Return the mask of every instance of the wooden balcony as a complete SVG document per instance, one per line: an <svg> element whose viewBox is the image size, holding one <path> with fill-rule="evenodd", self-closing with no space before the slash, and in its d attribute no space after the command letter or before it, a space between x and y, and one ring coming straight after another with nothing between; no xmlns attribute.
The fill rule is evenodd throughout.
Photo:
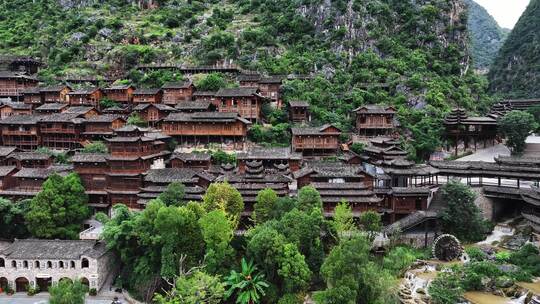
<svg viewBox="0 0 540 304"><path fill-rule="evenodd" d="M78 131L72 128L42 128L44 127L40 128L41 133L46 133L65 134L76 134L77 132Z"/></svg>
<svg viewBox="0 0 540 304"><path fill-rule="evenodd" d="M15 130L7 130L3 129L2 131L2 135L19 136L37 136L37 130L29 130L25 131Z"/></svg>

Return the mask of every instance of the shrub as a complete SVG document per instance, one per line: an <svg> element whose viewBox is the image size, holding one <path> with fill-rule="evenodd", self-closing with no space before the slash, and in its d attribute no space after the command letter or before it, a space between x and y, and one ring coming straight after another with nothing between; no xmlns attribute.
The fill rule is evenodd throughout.
<svg viewBox="0 0 540 304"><path fill-rule="evenodd" d="M89 295L92 296L97 296L97 292L96 288L91 288L89 291Z"/></svg>
<svg viewBox="0 0 540 304"><path fill-rule="evenodd" d="M484 261L487 257L486 253L483 252L480 248L476 247L470 247L465 250L469 257L471 261L476 261L476 262L480 261Z"/></svg>

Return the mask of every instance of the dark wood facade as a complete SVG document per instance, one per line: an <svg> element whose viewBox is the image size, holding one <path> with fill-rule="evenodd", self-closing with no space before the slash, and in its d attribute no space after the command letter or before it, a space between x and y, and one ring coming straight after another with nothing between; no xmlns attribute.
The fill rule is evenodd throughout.
<svg viewBox="0 0 540 304"><path fill-rule="evenodd" d="M84 131L84 119L80 118L78 113L58 113L56 114L51 114L38 122L41 136L41 142L43 146L53 149L76 149L82 147L82 137L81 135Z"/></svg>
<svg viewBox="0 0 540 304"><path fill-rule="evenodd" d="M163 91L160 89L138 89L133 92L133 103L135 104L146 103L158 103L158 104L162 102L163 95Z"/></svg>
<svg viewBox="0 0 540 304"><path fill-rule="evenodd" d="M362 106L354 110L356 114L356 128L360 136L372 137L377 136L388 136L392 134L396 126L396 122L395 118L396 112L395 108L391 107L376 105L365 105L367 106Z"/></svg>
<svg viewBox="0 0 540 304"><path fill-rule="evenodd" d="M99 101L104 97L102 90L98 88L89 88L87 89L76 90L68 93L68 101L70 105L74 106L83 105L92 106L96 108L100 107Z"/></svg>
<svg viewBox="0 0 540 304"><path fill-rule="evenodd" d="M289 119L294 123L306 123L312 120L309 111L309 103L305 101L291 101L288 103L289 107Z"/></svg>
<svg viewBox="0 0 540 304"><path fill-rule="evenodd" d="M163 96L162 103L173 106L179 103L184 101L188 101L192 100L192 98L195 88L191 81L185 81L183 82L169 82L162 86Z"/></svg>
<svg viewBox="0 0 540 304"><path fill-rule="evenodd" d="M339 129L332 125L327 124L320 127L298 127L292 128L292 147L294 151L301 152L305 155L323 155L335 153L339 148L339 137L342 133Z"/></svg>
<svg viewBox="0 0 540 304"><path fill-rule="evenodd" d="M114 86L108 87L103 89L104 97L115 102L123 104L132 104L133 100L133 94L135 90L134 86L128 85L117 85L119 86Z"/></svg>
<svg viewBox="0 0 540 304"><path fill-rule="evenodd" d="M171 168L187 168L204 170L208 170L211 165L211 155L207 153L174 153L170 159L169 164Z"/></svg>
<svg viewBox="0 0 540 304"><path fill-rule="evenodd" d="M261 114L263 98L257 88L249 87L241 87L239 88L222 88L216 93L216 97L219 99L218 110L220 112L232 112L237 113L242 117L251 121L259 121L261 118Z"/></svg>
<svg viewBox="0 0 540 304"><path fill-rule="evenodd" d="M444 121L446 137L453 142L455 153L457 155L460 144L463 143L463 147L465 151L471 148L475 150L477 149L477 144L481 143L484 147L495 144L497 136L497 119L490 117L468 117L464 109L457 108L447 115ZM446 148L450 149L450 145Z"/></svg>
<svg viewBox="0 0 540 304"><path fill-rule="evenodd" d="M40 131L38 125L40 117L35 115L17 115L13 116L10 116L0 120L0 125L2 129L1 133L2 135L2 141L3 145L16 147L22 150L34 150L41 145L40 136Z"/></svg>
<svg viewBox="0 0 540 304"><path fill-rule="evenodd" d="M141 117L143 119L148 122L152 126L156 126L158 123L160 121L167 116L172 112L175 112L175 109L167 105L163 104L157 104L147 103L145 104L139 104L133 108L133 112L138 113Z"/></svg>
<svg viewBox="0 0 540 304"><path fill-rule="evenodd" d="M21 73L9 71L0 71L0 97L10 97L18 101L23 101L23 92L31 88L34 88L38 86L38 80L31 76Z"/></svg>

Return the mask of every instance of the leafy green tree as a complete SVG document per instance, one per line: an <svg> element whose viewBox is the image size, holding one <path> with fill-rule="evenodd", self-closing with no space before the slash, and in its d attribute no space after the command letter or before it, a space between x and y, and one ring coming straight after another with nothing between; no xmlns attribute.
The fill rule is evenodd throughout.
<svg viewBox="0 0 540 304"><path fill-rule="evenodd" d="M160 200L167 206L179 206L185 203L184 201L185 193L185 187L182 183L178 182L173 182L168 185L166 190L159 195L158 198Z"/></svg>
<svg viewBox="0 0 540 304"><path fill-rule="evenodd" d="M76 173L71 173L65 177L55 174L51 175L43 184L43 188L31 201L29 209L25 216L28 229L33 236L43 238L77 239L83 220L87 218L91 214L87 204L88 197L79 177Z"/></svg>
<svg viewBox="0 0 540 304"><path fill-rule="evenodd" d="M239 191L226 182L222 183L212 183L208 188L203 198L203 202L204 208L208 211L219 209L225 211L227 215L231 217L235 223L235 228L237 224L244 207L244 203L241 195Z"/></svg>
<svg viewBox="0 0 540 304"><path fill-rule="evenodd" d="M113 100L107 98L102 98L99 102L99 106L100 104L101 108L105 109L117 106L119 106L119 104Z"/></svg>
<svg viewBox="0 0 540 304"><path fill-rule="evenodd" d="M255 263L261 267L262 271L266 274L266 278L272 282L278 281L278 276L277 271L279 267L278 265L278 261L282 254L283 247L288 243L286 238L268 223L264 224L255 226L254 228L249 230L247 236L247 243L246 250L247 256L253 259Z"/></svg>
<svg viewBox="0 0 540 304"><path fill-rule="evenodd" d="M287 293L295 293L305 291L309 285L312 274L305 260L305 257L298 251L298 247L294 244L284 244L282 255L278 260L279 267L278 274L283 280L284 290Z"/></svg>
<svg viewBox="0 0 540 304"><path fill-rule="evenodd" d="M464 291L461 286L461 282L460 277L453 272L441 272L431 283L429 286L429 293L434 304L451 304L458 303L462 296Z"/></svg>
<svg viewBox="0 0 540 304"><path fill-rule="evenodd" d="M25 222L25 214L27 213L29 205L29 200L24 200L13 202L5 198L0 198L0 238L5 239L24 238L28 236L28 231Z"/></svg>
<svg viewBox="0 0 540 304"><path fill-rule="evenodd" d="M226 280L226 284L229 288L225 294L225 298L227 299L234 295L236 298L236 303L243 304L253 304L260 303L261 297L265 295L265 289L269 287L269 285L265 280L263 274L257 272L257 268L253 263L253 261L248 262L243 258L241 262L241 271L239 272L232 270Z"/></svg>
<svg viewBox="0 0 540 304"><path fill-rule="evenodd" d="M458 181L452 181L442 187L442 199L447 202L447 206L443 210L441 216L442 227L443 231L454 235L462 241L471 242L483 240L488 229L488 223L482 217L480 209L474 203L476 196L469 186L463 184Z"/></svg>
<svg viewBox="0 0 540 304"><path fill-rule="evenodd" d="M499 131L505 136L507 140L506 144L511 150L513 154L520 154L524 151L526 138L535 130L536 130L538 125L536 123L533 115L527 112L514 110L506 114L499 122Z"/></svg>
<svg viewBox="0 0 540 304"><path fill-rule="evenodd" d="M382 226L381 217L377 212L369 210L360 214L360 218L359 220L362 230L366 232L367 238L370 242L374 241L378 233L382 230Z"/></svg>
<svg viewBox="0 0 540 304"><path fill-rule="evenodd" d="M72 282L68 280L60 280L57 285L54 285L49 288L50 297L49 302L51 304L84 304L85 295L88 289L86 285L82 284L80 281L76 281Z"/></svg>
<svg viewBox="0 0 540 304"><path fill-rule="evenodd" d="M224 273L230 261L234 259L234 250L231 246L230 243L234 235L234 223L232 223L223 210L213 210L204 215L199 221L201 228L204 241L206 245L206 251L205 255L206 269L211 273Z"/></svg>
<svg viewBox="0 0 540 304"><path fill-rule="evenodd" d="M146 127L148 126L148 122L143 119L138 113L133 113L128 117L127 122L128 125L132 125L140 127Z"/></svg>
<svg viewBox="0 0 540 304"><path fill-rule="evenodd" d="M213 276L201 271L195 271L194 273L181 276L176 280L174 288L165 295L157 294L154 298L155 303L160 304L198 304L202 303L209 304L217 304L222 303L225 292L225 284L221 280L219 276Z"/></svg>
<svg viewBox="0 0 540 304"><path fill-rule="evenodd" d="M198 90L205 91L216 91L220 89L220 88L224 88L228 86L227 80L226 79L224 75L220 73L211 73L206 75L205 75L198 80L195 84Z"/></svg>
<svg viewBox="0 0 540 304"><path fill-rule="evenodd" d="M214 164L219 164L217 165L226 164L231 164L235 165L237 160L236 159L236 155L227 153L221 150L217 150L212 152L212 160Z"/></svg>
<svg viewBox="0 0 540 304"><path fill-rule="evenodd" d="M364 236L356 236L349 239L340 241L338 245L333 248L326 258L321 268L321 274L327 284L327 288L323 291L317 292L313 295L316 303L345 303L349 304L360 303L391 303L395 301L395 294L391 291L395 283L393 277L386 271L370 260L369 252L371 248L371 244Z"/></svg>
<svg viewBox="0 0 540 304"><path fill-rule="evenodd" d="M339 239L348 238L354 234L358 230L354 222L352 210L350 206L346 201L342 201L335 207L334 211L334 215L331 223L334 229L337 233L337 236Z"/></svg>
<svg viewBox="0 0 540 304"><path fill-rule="evenodd" d="M85 146L81 151L81 152L86 153L108 153L108 149L106 145L103 142L99 141L95 141Z"/></svg>
<svg viewBox="0 0 540 304"><path fill-rule="evenodd" d="M402 277L404 273L407 269L417 258L414 251L406 247L400 246L392 249L383 259L383 268L391 272L398 277Z"/></svg>
<svg viewBox="0 0 540 304"><path fill-rule="evenodd" d="M264 222L272 218L273 218L273 214L275 210L278 199L277 193L272 189L268 188L262 190L258 192L255 205L254 204L253 219L254 221L259 224Z"/></svg>
<svg viewBox="0 0 540 304"><path fill-rule="evenodd" d="M365 144L360 142L355 142L357 143L353 143L350 147L350 150L355 153L358 154L364 153L363 152L365 148Z"/></svg>
<svg viewBox="0 0 540 304"><path fill-rule="evenodd" d="M312 186L305 186L300 189L298 196L298 209L305 212L310 212L314 208L322 209L322 200L320 195L318 191Z"/></svg>

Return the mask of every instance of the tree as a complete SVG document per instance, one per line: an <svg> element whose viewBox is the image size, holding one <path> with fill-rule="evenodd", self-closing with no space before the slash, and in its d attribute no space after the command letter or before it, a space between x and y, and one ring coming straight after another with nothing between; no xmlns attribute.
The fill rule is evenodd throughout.
<svg viewBox="0 0 540 304"><path fill-rule="evenodd" d="M87 291L87 286L83 284L79 281L72 282L69 280L60 280L57 285L54 285L49 288L50 297L49 302L51 304L84 304L85 295Z"/></svg>
<svg viewBox="0 0 540 304"><path fill-rule="evenodd" d="M476 196L474 192L468 186L463 184L458 181L452 181L442 187L442 199L447 202L447 206L443 210L441 216L442 228L444 232L452 234L462 241L466 241L473 242L482 240L488 230L488 224L482 217L480 209L474 203Z"/></svg>
<svg viewBox="0 0 540 304"><path fill-rule="evenodd" d="M279 267L278 274L283 280L284 291L287 293L295 293L303 291L308 287L312 274L305 260L305 257L298 251L298 247L294 244L289 243L284 245L282 251L282 256L278 260Z"/></svg>
<svg viewBox="0 0 540 304"><path fill-rule="evenodd" d="M25 238L28 236L28 231L25 222L25 214L27 213L29 205L29 200L22 200L17 202L13 202L5 198L0 198L0 239L4 239Z"/></svg>
<svg viewBox="0 0 540 304"><path fill-rule="evenodd" d="M159 195L158 198L160 200L167 206L179 206L183 204L184 202L183 200L185 196L185 187L182 183L178 182L173 182L168 185L166 190Z"/></svg>
<svg viewBox="0 0 540 304"><path fill-rule="evenodd" d="M350 150L355 153L357 154L361 154L364 150L366 145L365 144L360 142L355 142L357 143L353 143L350 147Z"/></svg>
<svg viewBox="0 0 540 304"><path fill-rule="evenodd" d="M236 303L243 304L255 304L260 302L261 297L265 295L265 289L269 287L269 285L264 279L264 275L256 272L257 268L252 261L248 262L243 258L241 262L241 271L239 272L232 270L229 276L226 280L226 284L229 288L225 294L225 298L227 299L234 295L236 296Z"/></svg>
<svg viewBox="0 0 540 304"><path fill-rule="evenodd" d="M220 183L212 183L208 188L203 198L203 203L205 210L210 211L217 209L225 211L227 215L231 217L235 223L235 228L237 224L241 213L244 209L244 203L241 195L239 191L226 182Z"/></svg>
<svg viewBox="0 0 540 304"><path fill-rule="evenodd" d="M258 224L262 223L268 220L273 218L273 214L275 210L278 199L277 193L273 189L267 188L259 191L256 198L256 202L254 206L253 216L253 220Z"/></svg>
<svg viewBox="0 0 540 304"><path fill-rule="evenodd" d="M371 248L371 243L364 237L359 235L346 240L341 240L338 245L333 248L326 258L321 268L321 274L327 284L327 288L324 291L316 292L314 296L316 303L342 303L346 304L365 303L393 303L394 294L391 287L395 284L391 275L386 271L370 260L369 252Z"/></svg>
<svg viewBox="0 0 540 304"><path fill-rule="evenodd" d="M226 213L222 210L213 210L204 215L199 221L204 241L206 245L206 252L205 256L206 268L210 273L224 273L224 272L230 261L234 259L234 249L229 245L234 235L234 224L227 217Z"/></svg>
<svg viewBox="0 0 540 304"><path fill-rule="evenodd" d="M511 150L513 154L520 154L524 151L526 138L535 130L537 129L537 123L536 123L533 115L527 112L514 110L506 114L499 122L499 131L505 136L507 140L506 144Z"/></svg>
<svg viewBox="0 0 540 304"><path fill-rule="evenodd" d="M49 177L43 184L43 188L31 201L28 213L26 213L25 217L28 229L33 236L43 238L77 239L83 220L87 219L90 213L87 203L88 197L79 177L76 173L71 173L65 177L55 174Z"/></svg>
<svg viewBox="0 0 540 304"><path fill-rule="evenodd" d="M147 121L146 121L137 113L133 113L128 117L127 122L128 125L132 125L140 127L147 127L148 125Z"/></svg>
<svg viewBox="0 0 540 304"><path fill-rule="evenodd" d="M322 209L322 200L320 195L318 191L312 186L305 186L300 189L298 196L298 206L299 210L306 212L311 212L312 208L317 208Z"/></svg>
<svg viewBox="0 0 540 304"><path fill-rule="evenodd" d="M352 210L350 206L346 201L341 201L334 209L334 214L332 222L332 225L337 234L338 239L349 238L358 230L354 222Z"/></svg>
<svg viewBox="0 0 540 304"><path fill-rule="evenodd" d="M81 152L86 153L106 153L108 152L108 148L107 147L103 142L99 141L95 141L85 146L81 151Z"/></svg>
<svg viewBox="0 0 540 304"><path fill-rule="evenodd" d="M196 86L198 90L205 91L217 91L221 88L225 88L227 86L227 82L223 74L219 73L211 73L204 76L196 82Z"/></svg>
<svg viewBox="0 0 540 304"><path fill-rule="evenodd" d="M365 212L361 213L359 221L362 228L366 233L368 240L372 243L375 239L378 233L381 231L382 227L381 216L377 212L369 210Z"/></svg>
<svg viewBox="0 0 540 304"><path fill-rule="evenodd" d="M191 274L181 276L177 279L173 289L165 295L156 295L154 301L159 304L198 304L202 303L207 304L217 304L222 303L225 292L225 284L220 280L219 276L213 276L199 270Z"/></svg>

